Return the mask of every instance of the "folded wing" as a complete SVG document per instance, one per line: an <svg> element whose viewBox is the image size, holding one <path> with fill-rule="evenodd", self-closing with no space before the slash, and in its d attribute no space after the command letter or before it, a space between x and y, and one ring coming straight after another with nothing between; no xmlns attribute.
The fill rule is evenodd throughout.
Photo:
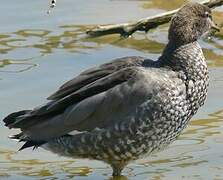
<svg viewBox="0 0 223 180"><path fill-rule="evenodd" d="M143 100L143 95L141 96L140 92L133 97L137 87L133 87L137 79L138 74L140 74L140 68L146 63L151 63L151 60L145 60L140 57L125 57L86 71L70 81L66 83L55 93L49 97L51 101L45 105L37 108L31 111L24 111L21 113L10 115L4 119L7 126L11 128L20 128L23 133L22 137L37 141L47 140L64 135L73 130L82 131L89 131L95 128L107 127L113 120L117 121L119 117L125 116L133 110L137 104ZM126 103L129 104L126 108Z"/></svg>

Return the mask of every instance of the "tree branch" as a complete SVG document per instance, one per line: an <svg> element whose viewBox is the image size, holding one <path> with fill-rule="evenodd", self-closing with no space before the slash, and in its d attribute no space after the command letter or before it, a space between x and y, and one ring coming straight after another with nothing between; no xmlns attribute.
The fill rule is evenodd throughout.
<svg viewBox="0 0 223 180"><path fill-rule="evenodd" d="M171 19L171 17L180 9L174 9L176 10L169 11L165 13L159 14L155 16L148 17L141 19L136 22L130 23L115 24L107 25L100 25L87 31L86 33L92 37L102 36L106 35L115 34L119 34L122 36L127 37L131 35L135 32L138 31L142 31L147 32L151 29L155 28L163 24L168 23ZM206 0L200 3L208 6L210 8L214 8L223 5L223 0Z"/></svg>

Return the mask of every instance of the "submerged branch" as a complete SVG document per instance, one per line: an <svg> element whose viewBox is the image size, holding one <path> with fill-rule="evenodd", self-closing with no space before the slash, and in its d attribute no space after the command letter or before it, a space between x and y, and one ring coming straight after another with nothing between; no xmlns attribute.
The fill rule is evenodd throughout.
<svg viewBox="0 0 223 180"><path fill-rule="evenodd" d="M168 23L171 19L171 18L178 10L179 9L174 9L176 10L169 11L165 13L159 14L155 16L147 17L139 20L135 22L129 23L116 24L108 25L101 25L91 29L86 32L89 35L93 37L101 36L106 35L115 34L119 34L122 36L127 37L131 35L135 32L138 31L142 31L147 32L151 29L153 29L163 24ZM200 3L206 5L210 8L214 8L223 5L223 0L206 0Z"/></svg>

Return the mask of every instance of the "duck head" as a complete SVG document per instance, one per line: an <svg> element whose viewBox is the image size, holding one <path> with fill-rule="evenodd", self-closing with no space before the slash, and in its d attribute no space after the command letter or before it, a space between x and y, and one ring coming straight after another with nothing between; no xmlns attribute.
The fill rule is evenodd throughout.
<svg viewBox="0 0 223 180"><path fill-rule="evenodd" d="M202 5L198 3L189 3L185 5L172 17L172 18L169 30L169 41L174 43L177 45L181 45L189 43L196 41L204 34L208 32L212 28L218 31L220 30L215 24L212 19L212 16L210 8L204 5Z"/></svg>

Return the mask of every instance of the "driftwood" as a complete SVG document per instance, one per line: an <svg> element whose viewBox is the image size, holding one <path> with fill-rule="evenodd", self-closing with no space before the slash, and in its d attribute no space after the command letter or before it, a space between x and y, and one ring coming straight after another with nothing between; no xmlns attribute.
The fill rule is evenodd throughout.
<svg viewBox="0 0 223 180"><path fill-rule="evenodd" d="M155 28L170 21L172 16L179 10L177 9L164 13L154 16L148 17L141 19L136 22L128 23L117 24L107 25L100 25L87 31L86 33L92 37L114 34L119 34L122 36L127 37L131 35L135 32L138 31L142 31L147 32L151 29ZM206 5L210 8L214 8L223 5L223 0L206 0L200 3Z"/></svg>

